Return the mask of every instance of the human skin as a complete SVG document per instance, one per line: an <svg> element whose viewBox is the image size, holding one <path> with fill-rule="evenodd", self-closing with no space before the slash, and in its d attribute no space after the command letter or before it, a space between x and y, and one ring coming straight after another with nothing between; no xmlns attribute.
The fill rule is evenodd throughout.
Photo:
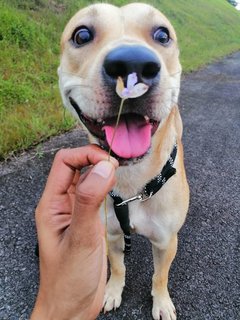
<svg viewBox="0 0 240 320"><path fill-rule="evenodd" d="M48 320L52 319L63 320L70 320L75 319L86 320L95 319L101 310L106 282L107 267L106 252L106 246L104 236L104 227L100 221L99 210L101 204L107 194L113 187L115 183L115 170L118 166L118 162L112 158L108 162L108 155L94 144L80 148L61 150L56 155L42 196L35 212L39 246L40 268L40 285L34 309L31 316L31 320ZM84 174L80 174L81 168L90 166Z"/></svg>

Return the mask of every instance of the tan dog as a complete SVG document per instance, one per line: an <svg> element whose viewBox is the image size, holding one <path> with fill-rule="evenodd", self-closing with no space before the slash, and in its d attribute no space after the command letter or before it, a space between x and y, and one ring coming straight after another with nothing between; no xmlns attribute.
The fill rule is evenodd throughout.
<svg viewBox="0 0 240 320"><path fill-rule="evenodd" d="M79 118L87 130L92 141L108 149L121 100L115 90L118 77L123 79L126 87L129 74L135 74L139 82L149 85L148 91L140 97L126 100L114 143L113 154L120 160L120 166L117 172L117 183L113 191L124 200L136 196L152 178L158 177L169 158L176 142L177 152L176 159L172 160L172 166L176 168L176 172L152 198L144 202L137 200L128 204L131 230L147 237L151 242L153 247L154 271L152 287L153 305L152 314L154 319L171 320L176 318L176 313L167 288L169 269L177 251L177 234L184 222L189 202L189 191L184 168L181 138L182 134L182 123L177 104L180 82L181 66L179 62L179 53L175 31L165 16L151 6L137 3L133 3L120 8L107 4L96 4L79 11L69 22L64 31L61 42L62 55L59 70L60 88L64 104ZM113 208L113 200L109 197L108 202L108 225L109 257L111 265L111 276L106 289L104 304L105 312L120 306L122 293L125 282L125 272L123 246L123 234Z"/></svg>

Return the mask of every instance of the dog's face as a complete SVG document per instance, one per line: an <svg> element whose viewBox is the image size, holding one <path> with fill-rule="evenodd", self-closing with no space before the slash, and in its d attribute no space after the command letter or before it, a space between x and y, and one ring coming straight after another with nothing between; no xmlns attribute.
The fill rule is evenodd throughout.
<svg viewBox="0 0 240 320"><path fill-rule="evenodd" d="M79 118L90 134L93 141L108 149L111 141L121 100L116 91L117 78L121 76L126 87L129 74L136 73L138 81L149 86L148 92L137 98L125 100L120 123L116 132L113 148L113 155L117 156L121 163L133 163L143 159L145 155L151 152L151 146L156 132L167 117L178 98L180 82L181 66L178 59L179 53L175 31L165 16L149 5L134 3L120 8L107 4L96 4L79 11L68 23L62 36L61 45L62 55L59 69L60 89L64 104Z"/></svg>

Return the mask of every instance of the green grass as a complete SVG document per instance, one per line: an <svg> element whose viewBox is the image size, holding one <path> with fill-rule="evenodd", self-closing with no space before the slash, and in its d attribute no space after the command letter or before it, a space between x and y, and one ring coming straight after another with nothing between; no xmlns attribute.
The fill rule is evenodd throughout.
<svg viewBox="0 0 240 320"><path fill-rule="evenodd" d="M176 1L163 0L155 2L160 3L160 8L163 7L162 10L170 19L177 31L181 53L181 62L183 66L183 70L187 72L195 70L202 66L228 54L234 51L240 50L240 12L237 10L225 0L180 0Z"/></svg>
<svg viewBox="0 0 240 320"><path fill-rule="evenodd" d="M92 2L81 0L10 0L0 0L0 159L5 159L10 155L37 144L51 136L70 129L76 124L71 116L64 113L58 89L57 75L56 71L59 61L59 44L61 33L65 24L76 10ZM169 17L177 31L181 53L181 60L184 72L189 72L230 53L240 49L240 13L225 0L156 0L147 2L153 4ZM118 5L122 5L128 1L117 0L107 2Z"/></svg>

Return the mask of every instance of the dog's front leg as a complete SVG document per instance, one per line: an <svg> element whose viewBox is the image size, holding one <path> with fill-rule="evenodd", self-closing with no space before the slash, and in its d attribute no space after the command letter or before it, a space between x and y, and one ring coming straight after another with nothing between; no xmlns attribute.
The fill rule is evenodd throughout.
<svg viewBox="0 0 240 320"><path fill-rule="evenodd" d="M123 235L108 235L108 253L110 264L111 275L106 287L104 299L104 312L117 309L120 305L122 300L122 294L123 288L125 284L125 271L126 269L124 263L124 251L123 253L124 244Z"/></svg>
<svg viewBox="0 0 240 320"><path fill-rule="evenodd" d="M166 249L162 249L158 248L154 243L152 246L153 250L154 268L154 273L153 277L152 286L153 306L152 313L154 320L176 320L176 313L175 308L173 304L169 295L168 288L168 275L171 264L176 254L177 248L177 234L171 238Z"/></svg>

